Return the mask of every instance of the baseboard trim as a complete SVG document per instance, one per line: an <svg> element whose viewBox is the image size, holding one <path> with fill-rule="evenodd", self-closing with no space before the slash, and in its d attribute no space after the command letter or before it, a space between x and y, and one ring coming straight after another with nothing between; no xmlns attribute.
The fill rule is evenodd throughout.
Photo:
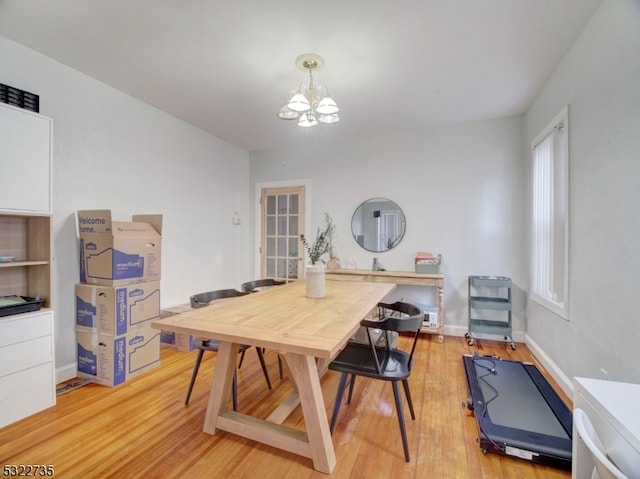
<svg viewBox="0 0 640 479"><path fill-rule="evenodd" d="M445 325L443 335L462 337L468 332L468 326L453 325L449 326ZM525 342L525 334L520 331L512 331L512 338L514 342ZM495 336L488 335L484 335L480 334L482 335L477 335L478 339L496 340Z"/></svg>
<svg viewBox="0 0 640 479"><path fill-rule="evenodd" d="M555 380L567 396L573 398L574 389L572 379L567 376L560 368L530 336L525 335L525 343L532 353L536 358Z"/></svg>
<svg viewBox="0 0 640 479"><path fill-rule="evenodd" d="M71 363L58 368L56 368L56 385L61 383L77 377L77 362Z"/></svg>

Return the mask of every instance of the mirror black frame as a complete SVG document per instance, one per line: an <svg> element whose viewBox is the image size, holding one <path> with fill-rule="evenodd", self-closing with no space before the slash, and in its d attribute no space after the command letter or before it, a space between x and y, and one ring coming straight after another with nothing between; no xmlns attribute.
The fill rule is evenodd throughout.
<svg viewBox="0 0 640 479"><path fill-rule="evenodd" d="M394 201L381 197L375 197L362 202L356 209L352 217L351 226L352 234L355 241L365 250L378 253L388 251L392 249L398 245L404 237L406 230L406 218L402 209ZM385 235L386 240L382 241L378 234L379 225L382 220L394 216L396 217L393 223L395 232L387 233ZM370 217L370 222L364 222ZM367 235L367 231L371 232Z"/></svg>

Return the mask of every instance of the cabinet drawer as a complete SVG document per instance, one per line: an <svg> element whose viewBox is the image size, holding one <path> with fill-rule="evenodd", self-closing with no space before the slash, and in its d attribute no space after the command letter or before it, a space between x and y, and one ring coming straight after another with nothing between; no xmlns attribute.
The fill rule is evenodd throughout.
<svg viewBox="0 0 640 479"><path fill-rule="evenodd" d="M53 348L51 335L7 346L0 348L0 376L3 376L34 367L34 366L53 361Z"/></svg>
<svg viewBox="0 0 640 479"><path fill-rule="evenodd" d="M49 362L30 369L9 375L0 378L0 428L51 406L55 405L55 386L53 377L53 363Z"/></svg>
<svg viewBox="0 0 640 479"><path fill-rule="evenodd" d="M52 335L52 311L43 311L36 314L25 314L13 316L7 316L0 319L0 348L33 339Z"/></svg>

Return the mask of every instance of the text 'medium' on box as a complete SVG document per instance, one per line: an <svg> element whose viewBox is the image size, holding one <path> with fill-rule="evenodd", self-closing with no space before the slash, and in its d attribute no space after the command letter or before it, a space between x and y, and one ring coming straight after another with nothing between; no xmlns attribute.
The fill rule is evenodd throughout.
<svg viewBox="0 0 640 479"><path fill-rule="evenodd" d="M78 228L80 239L80 283L95 284L110 286L117 286L148 281L159 281L161 277L161 249L162 215L134 215L131 222L113 221L110 210L82 210L78 213Z"/></svg>

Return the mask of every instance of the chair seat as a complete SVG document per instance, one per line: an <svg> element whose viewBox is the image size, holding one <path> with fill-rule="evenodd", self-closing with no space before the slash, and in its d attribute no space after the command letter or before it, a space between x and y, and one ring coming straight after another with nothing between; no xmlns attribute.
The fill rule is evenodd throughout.
<svg viewBox="0 0 640 479"><path fill-rule="evenodd" d="M345 373L391 381L397 381L409 378L411 372L410 363L410 355L404 351L398 350L387 350L384 348L376 348L376 352L381 368L381 373L377 372L375 360L372 355L372 351L369 345L365 345L356 343L349 343L343 350L329 365L329 369Z"/></svg>

